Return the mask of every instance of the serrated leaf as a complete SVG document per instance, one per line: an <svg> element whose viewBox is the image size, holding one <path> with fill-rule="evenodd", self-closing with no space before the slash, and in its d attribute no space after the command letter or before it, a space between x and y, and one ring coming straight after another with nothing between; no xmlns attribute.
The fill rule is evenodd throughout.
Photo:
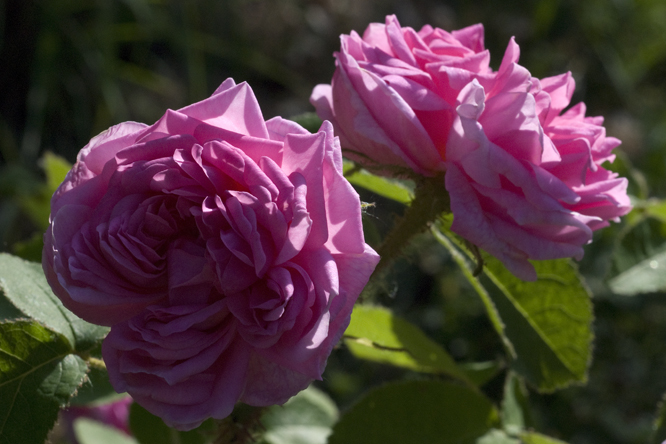
<svg viewBox="0 0 666 444"><path fill-rule="evenodd" d="M403 204L407 205L413 200L413 194L411 190L404 186L401 182L378 176L361 169L355 171L351 174L348 173L355 168L353 163L345 161L343 168L345 174L345 178L354 185L362 187L379 195L396 201Z"/></svg>
<svg viewBox="0 0 666 444"><path fill-rule="evenodd" d="M385 363L426 373L445 374L469 384L473 385L465 373L445 350L425 335L418 327L395 315L385 308L362 305L356 305L353 310L350 324L345 333L345 343L352 353L359 358Z"/></svg>
<svg viewBox="0 0 666 444"><path fill-rule="evenodd" d="M211 442L214 439L211 433L214 427L212 419L209 419L197 428L186 432L176 430L169 427L158 417L154 415L135 402L130 405L129 422L129 427L131 432L140 444L203 444Z"/></svg>
<svg viewBox="0 0 666 444"><path fill-rule="evenodd" d="M127 396L127 394L117 393L112 386L109 379L108 372L104 369L91 367L89 371L88 376L73 398L69 401L71 405L84 405L88 406L100 404L106 404L120 399Z"/></svg>
<svg viewBox="0 0 666 444"><path fill-rule="evenodd" d="M0 323L0 412L0 444L30 444L44 442L49 431L57 419L59 409L65 405L86 376L87 364L80 358L72 354L73 350L65 337L33 321L23 321Z"/></svg>
<svg viewBox="0 0 666 444"><path fill-rule="evenodd" d="M91 324L81 319L63 306L60 300L54 295L45 279L41 264L27 261L5 253L0 253L0 294L4 295L12 304L24 314L42 323L54 331L64 335L77 351L88 351L107 335L108 328Z"/></svg>
<svg viewBox="0 0 666 444"><path fill-rule="evenodd" d="M486 262L485 273L501 291L490 294L506 326L506 334L514 346L517 356L511 366L542 392L549 392L572 384L586 382L588 368L591 362L593 337L592 326L593 318L591 297L581 278L568 259L534 262L538 278L537 282L523 282L508 272L498 260L491 258Z"/></svg>
<svg viewBox="0 0 666 444"><path fill-rule="evenodd" d="M534 432L525 432L520 435L520 438L523 444L566 444L566 442L544 435Z"/></svg>
<svg viewBox="0 0 666 444"><path fill-rule="evenodd" d="M666 251L650 257L640 262L636 265L628 269L609 281L609 285L612 291L617 294L628 296L644 293L658 292L666 290Z"/></svg>
<svg viewBox="0 0 666 444"><path fill-rule="evenodd" d="M473 443L497 423L497 412L490 401L483 395L471 389L452 383L437 381L404 381L383 386L372 390L344 414L341 419L333 428L333 433L329 439L329 444L358 444L451 443L462 444Z"/></svg>
<svg viewBox="0 0 666 444"><path fill-rule="evenodd" d="M326 444L328 437L331 433L331 428L338 418L338 411L334 402L324 393L311 386L293 397L282 406L273 406L263 415L261 421L266 431L263 437L262 443L271 444Z"/></svg>
<svg viewBox="0 0 666 444"><path fill-rule="evenodd" d="M83 417L75 419L73 426L76 437L80 444L138 444L137 440L114 428L88 418Z"/></svg>
<svg viewBox="0 0 666 444"><path fill-rule="evenodd" d="M512 345L507 349L512 358L511 367L542 392L550 392L574 383L584 383L587 379L587 372L591 359L591 350L593 338L592 327L593 319L591 297L581 278L570 260L533 261L539 279L535 282L524 282L513 276L496 258L488 257L485 261L484 273L497 290L491 291L470 275L470 263L459 262L474 287L485 302L493 323L505 342ZM452 239L441 233L435 233L437 238L452 251ZM499 315L501 323L494 318ZM489 297L493 304L486 302Z"/></svg>

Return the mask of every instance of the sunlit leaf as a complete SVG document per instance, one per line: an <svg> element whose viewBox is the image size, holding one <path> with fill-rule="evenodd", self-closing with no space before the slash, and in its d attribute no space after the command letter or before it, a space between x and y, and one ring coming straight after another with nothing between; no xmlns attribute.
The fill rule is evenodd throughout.
<svg viewBox="0 0 666 444"><path fill-rule="evenodd" d="M386 385L372 390L346 412L334 427L328 444L357 444L454 443L459 444L474 443L478 437L482 436L498 422L497 412L490 401L481 394L463 386L451 383L438 381L405 381Z"/></svg>
<svg viewBox="0 0 666 444"><path fill-rule="evenodd" d="M628 269L609 281L609 285L612 291L618 294L629 296L644 293L658 292L666 290L666 250L640 262L636 265Z"/></svg>
<svg viewBox="0 0 666 444"><path fill-rule="evenodd" d="M507 433L501 430L493 429L483 436L478 439L475 444L524 444L518 439L510 437Z"/></svg>
<svg viewBox="0 0 666 444"><path fill-rule="evenodd" d="M525 444L566 444L565 442L551 437L534 432L525 432L520 435L521 442Z"/></svg>
<svg viewBox="0 0 666 444"><path fill-rule="evenodd" d="M114 428L88 418L77 418L74 422L73 426L76 437L80 444L138 444L137 440Z"/></svg>
<svg viewBox="0 0 666 444"><path fill-rule="evenodd" d="M49 196L53 194L61 183L63 182L72 165L67 160L60 156L48 151L43 156L41 160L41 164L46 176L46 183Z"/></svg>
<svg viewBox="0 0 666 444"><path fill-rule="evenodd" d="M273 406L263 415L261 421L266 431L261 442L267 444L326 444L328 437L331 433L331 428L338 418L338 411L334 402L324 393L312 386L293 397L282 406Z"/></svg>
<svg viewBox="0 0 666 444"><path fill-rule="evenodd" d="M409 204L413 198L413 192L399 181L377 176L362 169L355 170L354 163L344 161L344 170L346 179L354 185L362 187L374 193L386 198L391 199L403 204Z"/></svg>
<svg viewBox="0 0 666 444"><path fill-rule="evenodd" d="M41 264L25 261L17 257L0 252L0 296L4 295L13 305L26 315L42 323L54 331L64 335L78 351L85 351L95 346L108 332L108 328L91 324L79 318L63 306L59 299L54 295L45 279Z"/></svg>
<svg viewBox="0 0 666 444"><path fill-rule="evenodd" d="M0 322L0 412L0 444L31 444L44 442L49 431L57 419L59 408L63 407L85 378L87 367L82 359L72 353L72 349L67 339L62 335L53 332L33 321Z"/></svg>
<svg viewBox="0 0 666 444"><path fill-rule="evenodd" d="M593 339L592 326L593 316L590 295L574 266L567 260L537 261L533 263L539 279L535 282L524 282L514 276L495 258L485 257L484 273L492 283L482 285L477 279L471 277L470 281L482 298L492 300L490 315L494 323L493 317L499 315L505 328L497 330L512 346L508 353L514 358L511 363L512 368L541 391L548 392L576 383L584 383L587 379L587 372L591 357L591 348ZM455 248L447 237L439 233L438 239L451 250ZM462 265L469 279L471 265L463 260ZM489 285L496 288L485 288Z"/></svg>
<svg viewBox="0 0 666 444"><path fill-rule="evenodd" d="M514 372L508 372L504 389L504 396L502 402L500 415L504 429L512 434L516 434L523 431L530 424L529 415L529 406L527 402L527 391L522 382Z"/></svg>
<svg viewBox="0 0 666 444"><path fill-rule="evenodd" d="M350 324L345 333L345 343L353 354L360 358L380 362L427 373L439 373L448 375L468 383L472 384L465 373L444 349L430 339L416 326L395 315L385 308L362 305L355 305Z"/></svg>

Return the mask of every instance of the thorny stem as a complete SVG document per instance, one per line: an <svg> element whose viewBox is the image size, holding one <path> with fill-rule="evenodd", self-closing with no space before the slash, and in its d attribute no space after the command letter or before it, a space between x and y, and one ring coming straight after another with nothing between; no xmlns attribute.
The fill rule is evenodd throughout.
<svg viewBox="0 0 666 444"><path fill-rule="evenodd" d="M413 237L422 232L444 212L450 211L450 202L448 194L444 187L444 178L442 174L431 178L424 178L416 183L415 196L410 205L386 237L378 249L381 259L375 270L374 274L377 276L396 259Z"/></svg>

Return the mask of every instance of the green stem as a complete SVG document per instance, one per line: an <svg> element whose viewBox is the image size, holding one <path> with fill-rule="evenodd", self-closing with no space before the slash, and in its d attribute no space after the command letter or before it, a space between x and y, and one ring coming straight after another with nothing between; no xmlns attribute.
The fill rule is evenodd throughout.
<svg viewBox="0 0 666 444"><path fill-rule="evenodd" d="M442 174L431 178L423 178L416 184L415 197L403 215L386 237L378 249L381 259L375 270L375 275L379 274L382 270L390 265L401 253L414 236L426 230L435 219L444 212L450 211L450 202L448 194L444 187L444 178Z"/></svg>
<svg viewBox="0 0 666 444"><path fill-rule="evenodd" d="M255 407L238 403L230 416L218 421L217 430L217 437L213 444L248 444L257 442L265 430L261 422L261 418L267 408L265 407Z"/></svg>

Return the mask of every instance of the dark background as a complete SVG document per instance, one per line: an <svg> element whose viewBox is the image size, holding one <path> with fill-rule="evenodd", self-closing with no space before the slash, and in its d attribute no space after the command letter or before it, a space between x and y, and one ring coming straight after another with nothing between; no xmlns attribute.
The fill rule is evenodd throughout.
<svg viewBox="0 0 666 444"><path fill-rule="evenodd" d="M307 100L314 85L329 82L334 70L333 53L339 46L340 33L362 32L370 21L383 22L386 14L396 13L402 25L418 29L426 23L451 30L482 22L486 30L486 47L491 50L493 67L497 68L511 35L521 47L521 62L536 78L572 71L577 84L574 102L586 101L589 115L605 115L608 134L624 140L614 168L630 178L630 193L639 198L666 196L666 3L662 0L540 0L522 1L352 0L327 1L271 0L0 0L0 251L18 252L26 241L38 239L46 221L37 221L24 202L42 194L44 177L39 165L42 155L49 150L71 161L92 136L121 121L132 120L152 124L169 108L176 109L207 97L227 76L251 84L267 119L276 115L288 117L313 110ZM604 283L608 278L664 245L666 230L662 224L651 220L628 232L619 224L597 235L580 266L595 294L597 341L589 385L548 395L531 394L535 428L571 443L644 443L650 433L655 407L666 387L666 302L664 293L627 298L611 294ZM426 330L462 362L502 358L502 348L485 318L482 306L458 276L449 257L426 239L419 239L396 268L379 299ZM343 347L332 355L323 385L344 409L369 386L388 379L410 376L391 368L355 361ZM367 218L382 229L399 209L374 196L364 194L363 199L377 203ZM486 386L486 391L497 400L503 383L501 374Z"/></svg>

